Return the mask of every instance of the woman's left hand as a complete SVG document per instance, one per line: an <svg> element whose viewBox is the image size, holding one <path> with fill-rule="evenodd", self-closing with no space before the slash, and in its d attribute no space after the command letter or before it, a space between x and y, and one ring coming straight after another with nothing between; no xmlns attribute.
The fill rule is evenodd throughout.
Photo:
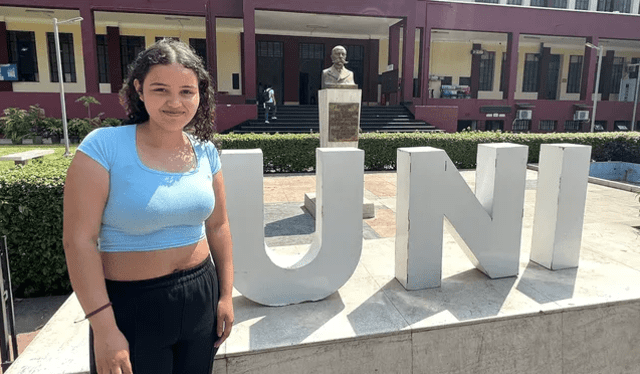
<svg viewBox="0 0 640 374"><path fill-rule="evenodd" d="M217 312L217 334L219 338L214 345L217 349L227 339L230 334L234 321L234 315L232 299L230 296L225 298L221 298L218 303Z"/></svg>

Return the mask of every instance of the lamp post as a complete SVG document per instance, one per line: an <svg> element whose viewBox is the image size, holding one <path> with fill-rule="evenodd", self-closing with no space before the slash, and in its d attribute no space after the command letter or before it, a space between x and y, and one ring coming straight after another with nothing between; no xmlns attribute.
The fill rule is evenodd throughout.
<svg viewBox="0 0 640 374"><path fill-rule="evenodd" d="M58 76L60 88L60 94L62 117L65 146L65 151L64 156L70 156L68 129L64 91L64 76L62 68L61 55L59 36L58 25L63 24L78 22L83 20L82 16L62 21L58 21L57 18L53 18L54 30L54 34L56 53Z"/></svg>
<svg viewBox="0 0 640 374"><path fill-rule="evenodd" d="M637 64L629 64L628 67L635 67L637 68L636 79L636 85L634 99L633 115L632 120L631 127L631 131L635 131L636 121L636 114L638 102L638 96L640 84L640 63L635 63Z"/></svg>
<svg viewBox="0 0 640 374"><path fill-rule="evenodd" d="M594 132L595 126L595 121L597 104L598 100L599 88L600 79L601 67L603 48L602 46L597 46L588 42L584 44L588 47L596 49L599 52L598 65L596 81L596 86L594 98L594 102L592 111L592 115L590 132Z"/></svg>

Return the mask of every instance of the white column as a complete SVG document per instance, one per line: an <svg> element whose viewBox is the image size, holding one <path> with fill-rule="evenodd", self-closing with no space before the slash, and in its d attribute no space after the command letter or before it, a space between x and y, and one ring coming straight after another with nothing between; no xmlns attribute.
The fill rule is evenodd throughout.
<svg viewBox="0 0 640 374"><path fill-rule="evenodd" d="M575 8L575 6L576 0L568 0L567 7L567 9L574 10Z"/></svg>
<svg viewBox="0 0 640 374"><path fill-rule="evenodd" d="M522 5L528 7L532 6L531 5L531 0L523 0Z"/></svg>
<svg viewBox="0 0 640 374"><path fill-rule="evenodd" d="M576 267L578 266L581 243L591 152L591 146L568 144L542 144L540 152L539 169L530 260L553 270Z"/></svg>
<svg viewBox="0 0 640 374"><path fill-rule="evenodd" d="M589 11L596 11L597 9L598 0L590 0L589 3Z"/></svg>
<svg viewBox="0 0 640 374"><path fill-rule="evenodd" d="M631 7L631 14L633 14L638 15L640 11L640 0L632 0Z"/></svg>
<svg viewBox="0 0 640 374"><path fill-rule="evenodd" d="M499 144L483 144L478 147L475 196L444 151L432 147L398 148L396 235L396 277L407 290L414 290L441 286L441 276L443 236L443 220L445 216L455 229L450 232L475 266L491 278L514 276L518 273L528 146L503 143Z"/></svg>
<svg viewBox="0 0 640 374"><path fill-rule="evenodd" d="M352 148L318 148L316 152L317 172L316 182L317 208L315 238L308 251L299 261L289 267L280 267L271 260L279 256L264 244L262 150L224 150L221 155L224 174L228 213L234 248L234 287L250 300L267 306L279 306L323 299L338 290L351 277L360 259L362 248L362 206L364 186L364 151Z"/></svg>

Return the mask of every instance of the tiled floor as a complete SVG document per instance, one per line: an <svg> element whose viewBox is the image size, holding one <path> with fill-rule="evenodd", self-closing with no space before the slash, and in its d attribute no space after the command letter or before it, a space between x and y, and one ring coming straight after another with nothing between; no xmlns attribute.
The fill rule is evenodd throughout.
<svg viewBox="0 0 640 374"><path fill-rule="evenodd" d="M365 198L375 203L376 213L375 218L364 220L365 224L376 233L377 238L391 237L395 236L395 210L396 172L375 172L373 173L365 173L364 183L365 189ZM264 190L264 204L299 203L303 206L305 193L315 193L316 175L301 175L299 176L281 176L265 177L263 186Z"/></svg>

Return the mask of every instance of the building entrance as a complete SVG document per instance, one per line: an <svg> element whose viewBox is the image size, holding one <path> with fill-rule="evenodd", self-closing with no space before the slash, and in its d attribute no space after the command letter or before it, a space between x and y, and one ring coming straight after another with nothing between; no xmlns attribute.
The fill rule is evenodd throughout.
<svg viewBox="0 0 640 374"><path fill-rule="evenodd" d="M300 105L315 105L318 101L318 91L321 87L321 79L324 61L325 57L324 44L304 43L299 43L299 101Z"/></svg>
<svg viewBox="0 0 640 374"><path fill-rule="evenodd" d="M261 94L260 90L264 90L269 85L273 86L278 106L284 103L283 99L284 87L284 62L283 43L278 41L260 41L256 43L257 49L257 75L258 83L256 95L259 98Z"/></svg>

